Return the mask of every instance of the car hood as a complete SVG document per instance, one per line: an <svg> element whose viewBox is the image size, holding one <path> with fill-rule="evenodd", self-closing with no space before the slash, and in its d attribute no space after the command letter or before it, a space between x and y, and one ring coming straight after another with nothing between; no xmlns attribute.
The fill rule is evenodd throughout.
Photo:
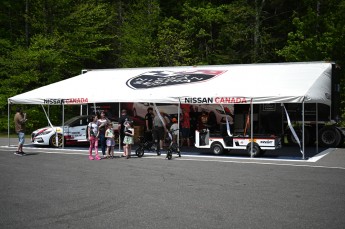
<svg viewBox="0 0 345 229"><path fill-rule="evenodd" d="M45 131L50 131L54 129L49 126L48 126L46 127L45 127L38 129L32 132L35 133L41 133ZM54 126L55 131L58 133L62 133L62 127L60 126Z"/></svg>

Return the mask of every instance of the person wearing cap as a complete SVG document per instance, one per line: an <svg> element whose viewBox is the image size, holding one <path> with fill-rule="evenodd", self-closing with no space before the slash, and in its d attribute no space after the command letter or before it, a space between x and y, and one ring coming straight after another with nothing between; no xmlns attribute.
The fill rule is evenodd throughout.
<svg viewBox="0 0 345 229"><path fill-rule="evenodd" d="M128 116L126 108L125 110L124 108L121 112L121 117L120 115L118 129L120 137L119 141L120 147L123 147L124 146L123 141L125 136L124 129L125 131L125 126L124 124L125 122L130 120L129 116ZM123 153L122 156L125 156Z"/></svg>
<svg viewBox="0 0 345 229"><path fill-rule="evenodd" d="M179 133L179 127L177 121L177 119L175 118L173 118L172 121L173 124L171 125L170 130L170 131L172 134L173 139L172 139L174 143L177 143L177 137Z"/></svg>

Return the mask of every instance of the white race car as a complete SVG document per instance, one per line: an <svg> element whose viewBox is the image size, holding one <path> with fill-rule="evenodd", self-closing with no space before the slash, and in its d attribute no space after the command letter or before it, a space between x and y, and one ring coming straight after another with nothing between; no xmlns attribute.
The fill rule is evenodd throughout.
<svg viewBox="0 0 345 229"><path fill-rule="evenodd" d="M77 116L70 119L64 123L64 144L67 145L85 144L88 143L87 136L87 126L90 120L90 116L85 115L83 116ZM47 127L41 128L32 132L31 136L31 140L34 145L48 146L55 147L61 147L63 142L62 133L63 133L62 126L54 126L54 129L49 126ZM118 123L113 121L113 127L116 131Z"/></svg>

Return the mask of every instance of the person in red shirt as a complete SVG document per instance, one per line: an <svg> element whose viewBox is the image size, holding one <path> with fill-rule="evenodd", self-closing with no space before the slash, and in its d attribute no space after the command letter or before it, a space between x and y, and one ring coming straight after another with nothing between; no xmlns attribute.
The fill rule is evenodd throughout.
<svg viewBox="0 0 345 229"><path fill-rule="evenodd" d="M181 147L185 141L187 142L187 146L190 147L190 120L189 111L185 108L183 108L182 120L181 125L181 132L182 138Z"/></svg>

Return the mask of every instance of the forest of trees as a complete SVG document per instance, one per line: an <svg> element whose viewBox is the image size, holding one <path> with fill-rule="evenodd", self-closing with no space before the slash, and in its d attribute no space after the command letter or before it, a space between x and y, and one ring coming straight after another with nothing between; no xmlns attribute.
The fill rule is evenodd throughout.
<svg viewBox="0 0 345 229"><path fill-rule="evenodd" d="M80 74L82 69L168 66L287 62L302 61L333 61L341 67L345 65L345 0L303 0L295 1L273 0L111 0L0 0L0 75L1 79L0 90L0 132L7 132L7 99L12 96ZM42 112L39 106L27 106L27 111L30 117L42 117ZM29 125L29 129L46 123L45 118L33 118ZM342 112L345 106L342 99ZM345 82L342 78L342 89Z"/></svg>

